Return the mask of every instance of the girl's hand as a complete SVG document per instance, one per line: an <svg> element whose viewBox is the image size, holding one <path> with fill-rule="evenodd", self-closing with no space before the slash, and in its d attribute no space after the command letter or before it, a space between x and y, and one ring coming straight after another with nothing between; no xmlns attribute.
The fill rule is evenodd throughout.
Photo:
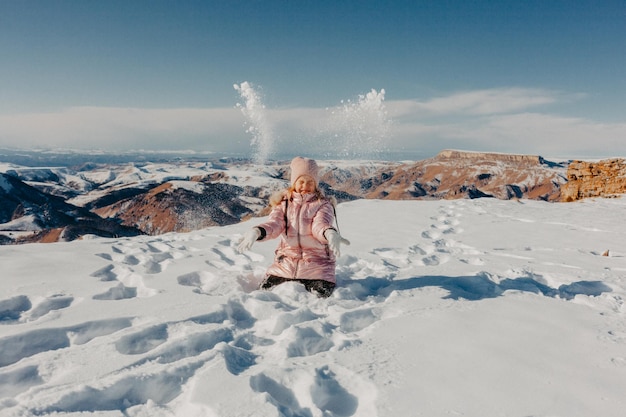
<svg viewBox="0 0 626 417"><path fill-rule="evenodd" d="M349 244L348 240L343 239L337 231L333 229L327 229L324 233L324 235L328 241L328 245L330 250L332 251L336 258L340 258L340 247L341 243L345 243Z"/></svg>
<svg viewBox="0 0 626 417"><path fill-rule="evenodd" d="M250 249L253 245L259 238L261 235L261 231L255 227L246 233L240 241L237 249L240 254Z"/></svg>

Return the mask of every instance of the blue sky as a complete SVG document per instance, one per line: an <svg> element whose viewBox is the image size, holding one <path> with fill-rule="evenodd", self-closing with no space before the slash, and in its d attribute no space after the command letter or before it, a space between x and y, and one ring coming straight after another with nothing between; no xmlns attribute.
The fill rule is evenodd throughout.
<svg viewBox="0 0 626 417"><path fill-rule="evenodd" d="M268 128L269 157L305 153L333 156L366 156L381 150L401 157L430 156L445 148L589 158L626 155L626 4L625 0L431 1L155 1L28 0L0 2L0 146L129 150L185 149L247 154L256 150L250 127L256 123L236 104L247 105L234 86L249 81L265 106L256 111ZM375 119L382 111L386 127L384 140L370 137L378 133ZM373 90L382 100L373 111L361 98Z"/></svg>

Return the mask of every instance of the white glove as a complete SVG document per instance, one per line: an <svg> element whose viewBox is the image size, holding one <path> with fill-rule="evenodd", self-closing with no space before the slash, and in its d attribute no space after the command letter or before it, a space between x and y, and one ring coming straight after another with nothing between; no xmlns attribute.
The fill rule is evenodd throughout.
<svg viewBox="0 0 626 417"><path fill-rule="evenodd" d="M261 236L261 232L259 228L255 227L245 233L243 237L240 241L237 249L240 254L250 249L257 240Z"/></svg>
<svg viewBox="0 0 626 417"><path fill-rule="evenodd" d="M337 231L333 229L327 229L324 234L328 242L329 249L332 251L336 258L340 258L340 247L341 243L348 245L351 243L349 241L341 237Z"/></svg>

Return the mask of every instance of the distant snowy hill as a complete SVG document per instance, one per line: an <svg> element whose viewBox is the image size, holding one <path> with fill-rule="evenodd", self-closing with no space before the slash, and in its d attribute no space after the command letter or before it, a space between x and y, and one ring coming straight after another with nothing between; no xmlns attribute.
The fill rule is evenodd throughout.
<svg viewBox="0 0 626 417"><path fill-rule="evenodd" d="M120 225L117 221L103 218L83 208L69 204L61 197L43 192L10 175L0 173L0 227L0 231L4 231L0 242L7 243L17 240L25 243L38 241L43 242L70 241L87 234L109 237L130 236L135 236L142 233L137 229L129 226Z"/></svg>
<svg viewBox="0 0 626 417"><path fill-rule="evenodd" d="M87 233L101 236L124 235L132 230L151 235L196 230L210 226L235 224L248 218L266 214L269 195L288 185L288 161L279 161L260 166L239 159L219 158L215 160L117 164L82 164L78 167L27 167L10 164L0 165L0 171L36 191L20 194L44 196L52 201L64 201L64 212L91 213L68 217L66 225L62 215L50 221L45 208L27 200L3 205L0 223L4 243L30 241L71 240ZM559 199L561 185L566 182L566 164L550 162L534 156L444 151L435 157L417 162L332 161L321 161L321 185L327 194L335 196L340 202L358 199L450 199L492 197L500 199L539 199L553 202ZM75 227L79 218L92 222L100 217L106 226L102 232L93 227ZM118 233L107 230L115 224L122 228ZM14 193L12 200L23 198ZM41 229L41 233L23 233ZM64 232L71 225L73 232Z"/></svg>

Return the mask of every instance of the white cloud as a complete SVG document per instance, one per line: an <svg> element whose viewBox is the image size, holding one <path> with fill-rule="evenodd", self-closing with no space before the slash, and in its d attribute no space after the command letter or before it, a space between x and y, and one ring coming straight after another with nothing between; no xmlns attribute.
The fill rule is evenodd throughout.
<svg viewBox="0 0 626 417"><path fill-rule="evenodd" d="M489 118L484 125L474 130L470 134L458 132L461 136L481 140L485 143L495 145L501 143L500 147L522 150L527 149L533 149L544 154L581 156L588 155L595 156L626 155L626 123L600 123L585 119L533 113L520 113L522 114L505 115Z"/></svg>
<svg viewBox="0 0 626 417"><path fill-rule="evenodd" d="M546 105L556 108L561 104L585 98L583 94L570 94L538 89L508 88L459 93L426 101L394 101L386 103L391 116L398 121L394 126L393 137L397 144L402 144L405 148L420 147L427 153L433 154L444 148L456 148L469 150L490 151L562 156L593 157L618 156L626 155L626 123L602 123L589 119L563 116L534 110Z"/></svg>
<svg viewBox="0 0 626 417"><path fill-rule="evenodd" d="M462 113L474 115L483 115L514 112L542 105L555 103L557 99L554 93L542 90L534 89L509 88L507 89L495 89L461 93L446 97L434 99L426 103L428 110L438 113Z"/></svg>
<svg viewBox="0 0 626 417"><path fill-rule="evenodd" d="M196 147L202 146L202 137L207 139L205 150L211 150L211 145L232 141L233 136L242 132L243 118L236 109L152 109L130 108L74 107L56 112L0 115L0 145L18 147L26 146L119 149L139 148L143 147L161 149L165 146L169 148L183 148L185 142L193 142Z"/></svg>
<svg viewBox="0 0 626 417"><path fill-rule="evenodd" d="M376 157L376 151L405 152L408 157L433 155L445 148L565 156L626 156L626 123L600 123L590 119L552 114L546 111L546 104L552 109L583 96L538 89L507 88L458 93L423 101L385 101L379 109L385 116L377 119L366 113L368 123L354 123L354 115L349 113L352 123L340 123L342 105L332 108L291 108L265 109L264 113L273 135L270 158L291 154L313 153L331 158L370 156ZM114 150L143 149L190 149L203 151L251 153L251 135L246 130L244 113L234 108L196 109L157 109L78 107L50 113L14 114L0 115L0 146L23 147L63 147ZM384 142L375 137L380 123L388 123L389 136Z"/></svg>
<svg viewBox="0 0 626 417"><path fill-rule="evenodd" d="M433 98L425 101L409 100L388 102L387 106L396 117L411 115L434 116L459 115L483 115L507 113L521 111L543 105L553 104L565 100L579 99L581 95L571 95L567 96L558 92L540 89L518 88L507 88L485 89L481 90L455 93L447 96Z"/></svg>
<svg viewBox="0 0 626 417"><path fill-rule="evenodd" d="M597 157L626 156L626 123L598 123L594 121L578 118L571 118L539 113L520 113L473 118L471 121L451 121L444 123L420 123L419 121L397 125L393 134L398 144L403 144L405 148L420 146L426 153L435 154L441 149L448 148L482 151L491 151L565 157Z"/></svg>

